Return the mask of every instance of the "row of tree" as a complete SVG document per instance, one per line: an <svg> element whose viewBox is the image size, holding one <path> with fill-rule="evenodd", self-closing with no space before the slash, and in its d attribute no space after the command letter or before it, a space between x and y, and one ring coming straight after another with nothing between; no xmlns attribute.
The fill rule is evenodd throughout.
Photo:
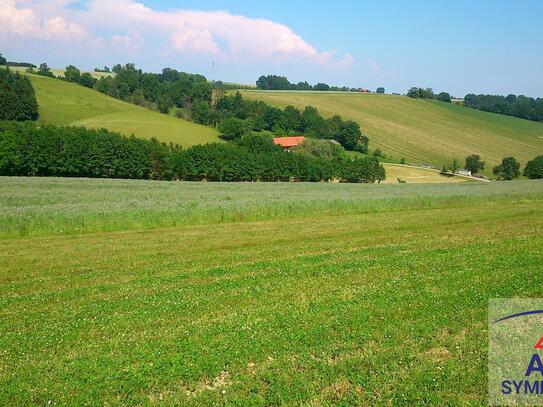
<svg viewBox="0 0 543 407"><path fill-rule="evenodd" d="M521 165L513 156L503 158L501 163L493 168L493 173L498 179L505 180L512 180L519 177L521 174ZM530 179L539 179L543 178L543 155L540 155L529 161L526 165L522 173L525 176ZM471 171L472 174L476 174L485 169L485 163L478 154L473 154L466 157L464 169ZM448 167L444 166L441 173L446 174L452 172L453 174L457 172L459 168L458 160L453 160L452 164Z"/></svg>
<svg viewBox="0 0 543 407"><path fill-rule="evenodd" d="M502 180L512 180L519 177L521 174L520 169L521 167L519 162L513 157L505 157L499 165L493 168L493 174ZM543 155L534 158L527 163L522 173L525 176L530 179L543 179Z"/></svg>
<svg viewBox="0 0 543 407"><path fill-rule="evenodd" d="M18 121L31 120L36 120L38 117L38 105L36 100L35 93L30 80L26 77L10 70L9 68L0 68L0 120L14 120Z"/></svg>
<svg viewBox="0 0 543 407"><path fill-rule="evenodd" d="M314 85L311 85L306 81L295 83L291 83L285 76L269 75L261 75L256 82L257 89L266 90L288 90L319 91L350 91L357 92L361 90L358 88L331 86L325 83L318 83ZM378 87L375 93L385 93L385 89L382 87Z"/></svg>
<svg viewBox="0 0 543 407"><path fill-rule="evenodd" d="M464 99L464 105L473 108L484 111L508 115L534 121L543 121L543 98L534 98L521 95L517 96L511 94L507 96L475 94L467 94Z"/></svg>
<svg viewBox="0 0 543 407"><path fill-rule="evenodd" d="M335 179L346 182L373 182L383 180L385 176L384 169L375 158L362 158L352 159L340 154L325 158L310 154L289 153L276 146L270 137L250 135L246 136L234 143L218 143L194 146L185 150L175 145L160 143L153 139L149 140L127 137L104 130L93 130L82 128L46 126L40 127L31 122L0 122L0 175L96 177L169 180L220 181L329 181Z"/></svg>
<svg viewBox="0 0 543 407"><path fill-rule="evenodd" d="M448 103L452 102L451 101L451 97L449 93L445 92L440 92L439 94L435 94L432 88L425 88L411 87L407 93L407 97L418 99L416 98L425 99L434 99Z"/></svg>

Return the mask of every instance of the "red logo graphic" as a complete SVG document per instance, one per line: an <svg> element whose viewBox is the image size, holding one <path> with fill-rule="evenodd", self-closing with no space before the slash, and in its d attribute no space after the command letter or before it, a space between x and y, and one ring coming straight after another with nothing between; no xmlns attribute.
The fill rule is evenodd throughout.
<svg viewBox="0 0 543 407"><path fill-rule="evenodd" d="M541 337L537 344L533 347L536 349L543 349L543 337Z"/></svg>

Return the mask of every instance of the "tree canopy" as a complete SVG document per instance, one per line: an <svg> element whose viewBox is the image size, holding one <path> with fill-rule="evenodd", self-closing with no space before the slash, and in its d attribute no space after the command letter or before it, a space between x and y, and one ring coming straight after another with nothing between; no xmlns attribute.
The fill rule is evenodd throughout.
<svg viewBox="0 0 543 407"><path fill-rule="evenodd" d="M476 154L472 154L472 155L467 156L465 160L465 169L469 171L473 174L477 174L480 170L484 170L485 166L485 162L481 160L480 156Z"/></svg>
<svg viewBox="0 0 543 407"><path fill-rule="evenodd" d="M2 68L0 71L0 120L13 120L18 121L33 120L37 120L38 116L38 106L32 84L28 78L16 72L9 71L9 68Z"/></svg>
<svg viewBox="0 0 543 407"><path fill-rule="evenodd" d="M306 81L296 83L291 83L286 77L274 75L261 75L256 82L257 89L266 90L304 90L327 91L354 91L358 89L351 89L345 86L341 87L335 86L331 86L325 83L318 83L313 86Z"/></svg>
<svg viewBox="0 0 543 407"><path fill-rule="evenodd" d="M523 172L523 175L530 179L543 179L543 155L540 155L531 160L527 163L525 168Z"/></svg>
<svg viewBox="0 0 543 407"><path fill-rule="evenodd" d="M493 172L499 179L506 180L511 180L520 176L520 165L517 160L513 157L507 157L503 159L501 164L493 168Z"/></svg>
<svg viewBox="0 0 543 407"><path fill-rule="evenodd" d="M543 98L534 98L521 95L517 96L511 94L505 97L497 95L469 94L464 97L464 106L484 111L508 115L534 121L543 121Z"/></svg>

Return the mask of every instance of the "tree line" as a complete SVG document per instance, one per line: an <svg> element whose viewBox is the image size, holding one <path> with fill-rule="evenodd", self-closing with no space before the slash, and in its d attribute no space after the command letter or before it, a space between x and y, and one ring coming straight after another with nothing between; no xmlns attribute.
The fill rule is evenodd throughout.
<svg viewBox="0 0 543 407"><path fill-rule="evenodd" d="M0 122L0 175L116 178L234 182L239 181L304 181L311 182L337 180L345 182L373 182L385 179L385 170L374 157L352 159L344 155L335 155L328 159L314 155L287 152L275 145L270 137L258 135L248 135L232 143L218 143L199 145L184 149L177 145L161 143L153 139L149 140L123 136L113 132L73 127L39 126L31 122Z"/></svg>
<svg viewBox="0 0 543 407"><path fill-rule="evenodd" d="M36 67L33 63L24 62L8 61L0 52L0 66L12 66L21 67L34 68Z"/></svg>
<svg viewBox="0 0 543 407"><path fill-rule="evenodd" d="M521 165L514 156L504 157L501 163L492 169L493 174L500 180L512 180L521 176ZM522 173L526 177L530 179L543 179L543 155L540 155L529 161L527 163ZM466 157L464 168L469 171L474 175L485 169L485 163L478 154L472 154ZM444 165L441 174L446 175L455 174L459 169L459 163L455 158L449 166Z"/></svg>
<svg viewBox="0 0 543 407"><path fill-rule="evenodd" d="M516 95L510 94L507 96L479 94L467 94L464 99L463 105L472 108L483 111L513 116L534 121L543 121L543 98L534 98L521 95ZM411 87L407 93L407 97L425 99L434 99L450 103L452 98L448 92L442 92L436 95L431 88L427 88Z"/></svg>
<svg viewBox="0 0 543 407"><path fill-rule="evenodd" d="M543 98L534 98L521 95L518 96L511 94L507 96L475 94L467 94L464 99L464 106L484 111L508 115L534 121L543 121Z"/></svg>
<svg viewBox="0 0 543 407"><path fill-rule="evenodd" d="M352 88L345 86L341 87L329 85L325 83L318 83L314 85L311 85L306 81L296 83L292 83L286 78L288 77L273 75L261 75L256 82L257 89L264 90L291 90L314 91L342 91L346 92L350 91L354 92L358 92L362 89L356 88ZM385 89L382 87L378 87L375 93L385 93Z"/></svg>

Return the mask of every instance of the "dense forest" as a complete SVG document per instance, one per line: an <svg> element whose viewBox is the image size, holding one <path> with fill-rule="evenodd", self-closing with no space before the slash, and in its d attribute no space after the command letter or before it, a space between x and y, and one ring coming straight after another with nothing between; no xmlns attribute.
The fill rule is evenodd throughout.
<svg viewBox="0 0 543 407"><path fill-rule="evenodd" d="M32 84L28 78L16 72L13 72L7 68L0 68L0 120L15 120L19 121L28 120L36 120L38 117L38 106Z"/></svg>
<svg viewBox="0 0 543 407"><path fill-rule="evenodd" d="M543 98L534 98L521 95L517 96L511 94L507 96L491 95L483 95L467 94L464 99L464 105L473 108L484 111L508 115L530 120L535 121L543 121Z"/></svg>
<svg viewBox="0 0 543 407"><path fill-rule="evenodd" d="M150 140L127 137L104 130L93 130L82 128L46 126L40 127L31 122L0 122L0 175L94 177L170 180L217 181L229 182L240 181L301 181L312 182L336 180L346 182L373 182L385 179L385 170L374 157L352 159L338 151L327 157L321 155L322 149L306 148L305 152L293 153L284 151L273 143L271 137L259 135L248 135L232 143L218 143L194 146L187 149Z"/></svg>

